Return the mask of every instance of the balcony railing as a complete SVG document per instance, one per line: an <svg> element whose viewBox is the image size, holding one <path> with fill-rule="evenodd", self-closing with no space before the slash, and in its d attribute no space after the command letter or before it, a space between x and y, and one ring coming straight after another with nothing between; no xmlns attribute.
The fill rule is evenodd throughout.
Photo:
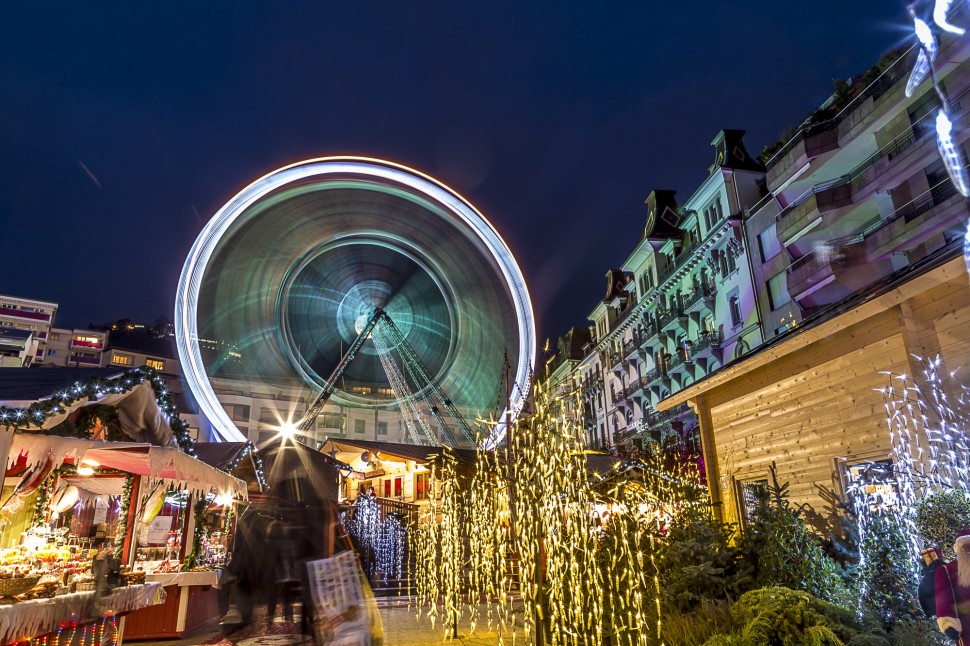
<svg viewBox="0 0 970 646"><path fill-rule="evenodd" d="M666 362L667 370L671 371L679 368L686 363L686 358L684 353L682 350L678 350L677 352L667 357Z"/></svg>
<svg viewBox="0 0 970 646"><path fill-rule="evenodd" d="M693 343L690 349L690 353L692 357L696 356L709 349L715 348L719 348L723 340L723 334L719 331L700 334Z"/></svg>
<svg viewBox="0 0 970 646"><path fill-rule="evenodd" d="M675 307L671 309L663 311L659 318L660 322L660 327L664 328L678 318L682 318L684 315L682 309L679 307Z"/></svg>
<svg viewBox="0 0 970 646"><path fill-rule="evenodd" d="M649 384L654 382L666 376L666 370L658 366L644 375L643 380L644 383Z"/></svg>
<svg viewBox="0 0 970 646"><path fill-rule="evenodd" d="M714 290L708 286L702 286L683 296L682 301L682 306L684 310L688 310L704 298L711 298L714 294Z"/></svg>

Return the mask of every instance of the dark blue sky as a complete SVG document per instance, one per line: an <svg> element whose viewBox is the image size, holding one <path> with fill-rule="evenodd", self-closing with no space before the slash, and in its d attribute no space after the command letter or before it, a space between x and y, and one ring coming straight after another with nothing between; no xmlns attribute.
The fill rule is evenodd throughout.
<svg viewBox="0 0 970 646"><path fill-rule="evenodd" d="M623 261L640 237L644 218L643 200L652 188L677 188L683 201L703 179L713 156L709 143L720 128L746 128L748 148L754 155L828 96L832 79L863 72L884 51L907 39L905 5L893 0L820 0L813 2L620 3L623 7L577 3L269 2L121 3L111 12L94 3L7 3L0 34L0 291L60 302L59 325L80 325L127 316L148 320L171 313L181 263L204 221L240 188L267 171L300 159L336 153L387 157L431 174L465 194L495 224L514 251L530 285L542 340L581 323L605 290L605 271Z"/></svg>

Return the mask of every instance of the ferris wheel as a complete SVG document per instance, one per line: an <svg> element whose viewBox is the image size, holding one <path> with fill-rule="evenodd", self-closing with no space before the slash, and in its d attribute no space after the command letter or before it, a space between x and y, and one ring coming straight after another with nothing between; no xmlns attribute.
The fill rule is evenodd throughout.
<svg viewBox="0 0 970 646"><path fill-rule="evenodd" d="M313 429L316 418L331 409L395 414L412 443L494 447L504 437L506 424L516 416L527 396L535 355L535 324L526 284L512 254L496 230L466 199L433 178L397 164L368 158L334 157L304 161L269 173L243 189L213 216L194 243L180 275L175 312L178 353L188 386L212 426L212 440L241 441L246 439L219 401L212 383L235 380L309 389L308 404L297 423L301 431Z"/></svg>

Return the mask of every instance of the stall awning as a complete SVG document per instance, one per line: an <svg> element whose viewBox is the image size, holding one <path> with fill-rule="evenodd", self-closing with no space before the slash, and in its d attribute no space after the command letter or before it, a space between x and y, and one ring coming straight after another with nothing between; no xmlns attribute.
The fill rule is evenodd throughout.
<svg viewBox="0 0 970 646"><path fill-rule="evenodd" d="M56 467L67 461L76 464L83 460L103 467L147 477L156 480L165 480L191 493L202 493L231 494L235 499L247 500L247 486L245 482L216 469L172 447L162 447L140 443L108 442L33 433L14 434L8 460L8 467L24 458L29 465L44 462L49 455Z"/></svg>

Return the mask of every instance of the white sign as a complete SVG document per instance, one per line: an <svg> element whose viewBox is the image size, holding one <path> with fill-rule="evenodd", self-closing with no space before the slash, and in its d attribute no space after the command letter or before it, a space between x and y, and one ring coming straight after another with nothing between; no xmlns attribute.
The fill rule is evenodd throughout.
<svg viewBox="0 0 970 646"><path fill-rule="evenodd" d="M146 535L146 545L165 545L170 531L171 532L174 516L165 516L159 515L148 525Z"/></svg>
<svg viewBox="0 0 970 646"><path fill-rule="evenodd" d="M109 504L100 498L95 498L95 507L93 519L93 524L96 525L102 524L107 522L107 516Z"/></svg>

